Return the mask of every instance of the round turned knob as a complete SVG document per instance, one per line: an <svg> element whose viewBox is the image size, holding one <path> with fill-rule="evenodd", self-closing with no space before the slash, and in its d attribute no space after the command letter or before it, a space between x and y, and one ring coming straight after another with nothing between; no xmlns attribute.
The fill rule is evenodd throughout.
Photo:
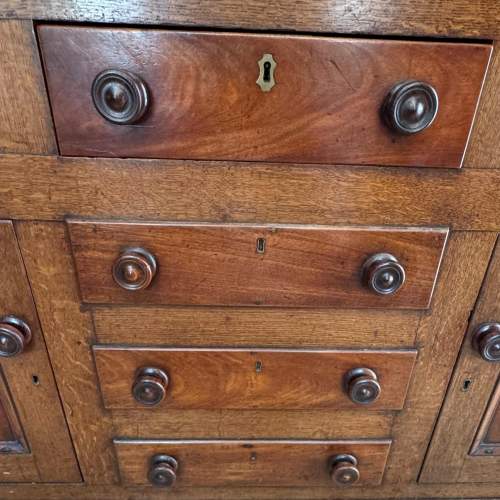
<svg viewBox="0 0 500 500"><path fill-rule="evenodd" d="M437 115L439 102L438 95L435 89L429 84L424 82L412 80L408 80L400 83L394 86L386 97L382 109L382 114L384 119L388 126L398 133L405 134L413 134L421 131L430 126Z"/></svg>
<svg viewBox="0 0 500 500"><path fill-rule="evenodd" d="M473 344L476 350L477 350L484 360L491 362L500 362L500 323L493 322L481 324L474 333L473 340Z"/></svg>
<svg viewBox="0 0 500 500"><path fill-rule="evenodd" d="M384 295L392 294L399 290L405 281L405 271L403 267L393 255L386 253L379 253L368 258L363 265L363 281L367 287L377 294Z"/></svg>
<svg viewBox="0 0 500 500"><path fill-rule="evenodd" d="M149 99L147 88L144 82L136 75L128 71L109 69L98 74L94 80L92 86L92 96L95 107L102 116L109 121L116 124L132 124L137 122L142 118L148 107Z"/></svg>
<svg viewBox="0 0 500 500"><path fill-rule="evenodd" d="M169 381L168 375L161 369L150 367L143 367L137 371L132 388L132 395L136 401L145 406L156 406L164 399Z"/></svg>
<svg viewBox="0 0 500 500"><path fill-rule="evenodd" d="M13 316L6 316L0 320L0 356L5 357L12 357L22 353L30 342L32 337L31 330L29 326L25 322L18 318Z"/></svg>
<svg viewBox="0 0 500 500"><path fill-rule="evenodd" d="M167 488L173 486L176 480L176 475L178 467L178 462L173 456L159 454L153 456L151 459L148 477L149 482L155 486Z"/></svg>
<svg viewBox="0 0 500 500"><path fill-rule="evenodd" d="M330 473L331 478L338 486L348 486L356 483L360 478L360 473L358 467L357 468L358 461L355 456L346 454L347 455L338 455L331 458Z"/></svg>
<svg viewBox="0 0 500 500"><path fill-rule="evenodd" d="M152 254L146 250L141 248L129 248L122 252L122 253L115 262L113 266L113 277L116 283L121 287L127 290L134 291L146 289L151 283L156 273L157 269L156 260Z"/></svg>
<svg viewBox="0 0 500 500"><path fill-rule="evenodd" d="M381 391L381 387L377 375L373 370L366 368L357 368L349 371L345 376L345 385L346 391L350 398L355 403L365 405L373 403L379 398Z"/></svg>

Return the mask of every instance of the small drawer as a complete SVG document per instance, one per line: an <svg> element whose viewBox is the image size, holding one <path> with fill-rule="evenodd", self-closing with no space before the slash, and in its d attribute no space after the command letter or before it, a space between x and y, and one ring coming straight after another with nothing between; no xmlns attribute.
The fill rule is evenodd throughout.
<svg viewBox="0 0 500 500"><path fill-rule="evenodd" d="M69 221L69 231L78 274L82 298L85 303L191 305L314 307L372 307L426 309L429 305L448 231L444 229L343 228L312 226L283 226L220 224L174 224L116 223Z"/></svg>
<svg viewBox="0 0 500 500"><path fill-rule="evenodd" d="M484 44L335 38L306 36L197 32L42 25L38 31L60 151L65 155L293 162L302 163L447 167L460 167L492 47Z"/></svg>
<svg viewBox="0 0 500 500"><path fill-rule="evenodd" d="M368 351L364 350L354 351L343 350L327 351L259 349L196 349L99 346L94 347L96 365L105 407L109 409L126 409L153 408L166 411L177 409L348 409L400 410L403 406L409 381L416 357L416 350Z"/></svg>
<svg viewBox="0 0 500 500"><path fill-rule="evenodd" d="M380 485L391 444L391 440L343 441L290 441L200 440L180 441L114 439L114 444L118 459L122 483L129 485L150 484L166 488L230 486L273 486L334 487Z"/></svg>

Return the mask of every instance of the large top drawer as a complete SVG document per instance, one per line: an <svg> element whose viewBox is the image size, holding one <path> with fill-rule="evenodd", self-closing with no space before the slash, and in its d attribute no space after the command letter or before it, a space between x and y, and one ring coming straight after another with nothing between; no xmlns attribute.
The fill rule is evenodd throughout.
<svg viewBox="0 0 500 500"><path fill-rule="evenodd" d="M460 167L491 50L487 44L447 43L273 35L50 26L39 27L40 42L61 153L65 155L146 157L163 158L268 161L379 165ZM414 132L430 121L436 108L437 113L429 128Z"/></svg>

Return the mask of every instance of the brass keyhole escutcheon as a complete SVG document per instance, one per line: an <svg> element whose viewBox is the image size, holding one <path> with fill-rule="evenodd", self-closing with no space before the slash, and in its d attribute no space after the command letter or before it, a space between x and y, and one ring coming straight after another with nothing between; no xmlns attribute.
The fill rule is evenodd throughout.
<svg viewBox="0 0 500 500"><path fill-rule="evenodd" d="M276 83L274 78L274 74L277 64L272 55L273 54L264 54L258 62L259 70L259 77L256 82L259 86L263 92L269 92L273 88Z"/></svg>

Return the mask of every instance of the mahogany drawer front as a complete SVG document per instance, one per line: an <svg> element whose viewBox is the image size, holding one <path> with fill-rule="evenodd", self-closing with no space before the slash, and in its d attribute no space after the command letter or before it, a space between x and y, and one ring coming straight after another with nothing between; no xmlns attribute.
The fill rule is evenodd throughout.
<svg viewBox="0 0 500 500"><path fill-rule="evenodd" d="M429 305L448 231L444 229L342 228L325 226L261 226L226 224L175 224L117 223L68 221L69 231L78 274L82 300L87 303L244 306L325 307L371 307L425 309ZM363 280L365 266L373 256L390 253L401 264L405 274L404 283L394 294L376 294ZM155 266L149 286L136 290L123 289L123 277L117 279L113 271L129 253L129 249L140 247L154 258ZM132 280L137 269L133 268L130 274Z"/></svg>
<svg viewBox="0 0 500 500"><path fill-rule="evenodd" d="M84 27L45 26L38 30L60 150L65 155L297 162L301 163L452 167L460 167L491 51L490 45L456 43L336 38L255 34L216 33ZM439 102L437 117L428 129L412 135L398 134L385 125L380 115L385 98L396 85L407 80L424 81L436 90ZM91 92L95 77L105 70L117 70L132 73L132 87L140 79L137 102L143 110L137 122L130 124L109 123L96 109ZM267 81L277 83L265 93L257 83L264 54L269 54Z"/></svg>
<svg viewBox="0 0 500 500"><path fill-rule="evenodd" d="M337 483L332 479L332 462L340 455L349 455L356 458L359 479L353 486L376 485L381 483L391 444L390 440L347 441L262 441L224 440L160 441L115 439L114 443L119 465L122 482L131 485L149 483L155 456L162 455L174 458L177 464L173 489L180 487L224 486L229 484L233 486L323 486L335 488Z"/></svg>
<svg viewBox="0 0 500 500"><path fill-rule="evenodd" d="M247 349L201 349L94 346L95 360L105 407L109 409L155 409L167 411L174 409L325 409L398 410L403 407L409 381L417 354L415 350L369 351L334 351ZM359 402L351 396L367 389L377 391L378 396ZM163 374L163 380L151 380L146 369L155 369ZM159 389L150 385L158 382L163 388L152 404L151 391ZM369 381L359 378L366 374L360 370L365 369ZM374 378L379 389L373 387Z"/></svg>

